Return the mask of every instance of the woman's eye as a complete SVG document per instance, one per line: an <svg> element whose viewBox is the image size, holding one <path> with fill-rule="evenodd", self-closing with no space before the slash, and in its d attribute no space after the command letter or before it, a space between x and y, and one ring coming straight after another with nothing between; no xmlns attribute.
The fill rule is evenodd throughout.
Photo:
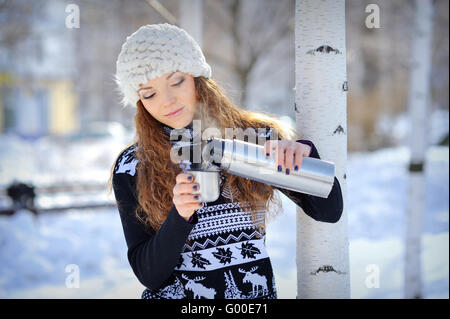
<svg viewBox="0 0 450 319"><path fill-rule="evenodd" d="M186 78L182 78L178 83L171 85L174 86L178 86L182 84L180 83L183 83L185 79ZM143 94L143 99L149 99L151 98L156 94L154 93L152 94L148 96L147 96Z"/></svg>
<svg viewBox="0 0 450 319"><path fill-rule="evenodd" d="M183 81L184 83L185 78L182 78L179 82L173 85L174 86L179 86Z"/></svg>
<svg viewBox="0 0 450 319"><path fill-rule="evenodd" d="M155 94L154 92L152 95L148 96L143 95L143 99L148 99L152 98Z"/></svg>

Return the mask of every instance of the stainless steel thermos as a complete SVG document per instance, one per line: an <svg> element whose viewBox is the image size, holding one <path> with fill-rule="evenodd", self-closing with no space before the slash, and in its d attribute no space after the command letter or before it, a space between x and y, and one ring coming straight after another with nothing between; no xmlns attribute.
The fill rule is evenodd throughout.
<svg viewBox="0 0 450 319"><path fill-rule="evenodd" d="M335 173L335 166L333 162L308 157L304 157L299 171L292 170L288 176L283 172L278 172L274 156L266 158L263 146L234 139L230 139L212 138L207 141L202 148L202 165L197 165L185 171L191 173L195 176L195 180L200 186L200 190L201 200L205 202L215 201L220 196L220 190L219 186L220 180L219 170L223 170L229 173L273 186L320 197L327 198L333 186Z"/></svg>

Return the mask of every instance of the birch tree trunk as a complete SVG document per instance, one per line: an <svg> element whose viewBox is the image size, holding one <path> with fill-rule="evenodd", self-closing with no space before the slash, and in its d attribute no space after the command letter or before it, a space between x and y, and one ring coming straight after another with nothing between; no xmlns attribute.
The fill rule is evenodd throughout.
<svg viewBox="0 0 450 319"><path fill-rule="evenodd" d="M311 140L316 145L322 159L334 162L336 166L336 174L341 186L344 203L344 211L340 220L334 224L315 221L304 213L299 206L297 211L297 298L350 298L350 293L348 239L346 205L346 172L347 148L346 93L347 89L346 74L345 11L345 0L296 0L295 27L296 117L296 125L303 138Z"/></svg>
<svg viewBox="0 0 450 319"><path fill-rule="evenodd" d="M203 0L179 0L179 21L180 27L187 31L196 41L202 48L203 16Z"/></svg>
<svg viewBox="0 0 450 319"><path fill-rule="evenodd" d="M421 236L425 205L425 193L424 164L427 145L427 122L430 82L431 55L433 31L433 5L431 0L415 0L416 12L414 24L410 82L409 99L409 113L411 122L410 139L410 159L409 172L410 172L406 230L406 242L404 270L404 290L405 298L422 298L421 261Z"/></svg>

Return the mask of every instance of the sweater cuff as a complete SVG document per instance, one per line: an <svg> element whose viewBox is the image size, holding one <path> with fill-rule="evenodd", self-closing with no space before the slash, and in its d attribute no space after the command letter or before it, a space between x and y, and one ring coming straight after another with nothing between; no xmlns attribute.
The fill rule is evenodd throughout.
<svg viewBox="0 0 450 319"><path fill-rule="evenodd" d="M310 146L311 147L310 152L311 153L307 156L310 157L320 159L320 157L318 153L317 149L313 143L312 141L308 140L297 140L297 142L304 144L306 144Z"/></svg>
<svg viewBox="0 0 450 319"><path fill-rule="evenodd" d="M186 231L188 235L193 226L193 223L191 223L185 220L178 212L175 206L176 205L173 205L164 223L167 223L173 225L170 227L174 227L179 230L178 231L184 232Z"/></svg>
<svg viewBox="0 0 450 319"><path fill-rule="evenodd" d="M188 220L187 222L190 224L196 224L198 220L198 217L196 212L195 211Z"/></svg>

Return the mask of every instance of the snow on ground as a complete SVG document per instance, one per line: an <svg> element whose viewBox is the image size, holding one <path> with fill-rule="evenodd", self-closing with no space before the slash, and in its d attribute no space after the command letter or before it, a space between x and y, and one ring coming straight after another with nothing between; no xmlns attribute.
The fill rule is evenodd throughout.
<svg viewBox="0 0 450 319"><path fill-rule="evenodd" d="M35 216L23 209L11 217L0 216L0 298L139 298L144 287L138 282L129 265L126 256L126 246L117 209L74 210ZM368 153L349 154L347 166L347 212L349 223L351 298L402 298L405 208L407 201L407 170L409 155L408 148L399 147ZM4 186L15 178L40 185L70 182L106 183L112 162L125 144L104 140L67 144L44 139L33 143L24 142L11 136L0 135L0 185ZM448 147L432 147L427 154L426 177L426 208L422 246L424 293L426 298L449 298L448 218L449 214L449 152ZM283 200L284 213L268 225L266 245L274 268L279 298L296 298L295 243L295 205L280 193ZM379 271L379 288L367 288L366 281L373 269L373 264ZM85 201L98 202L98 195L89 195ZM52 204L52 198L47 197L44 204ZM79 282L74 280L78 272Z"/></svg>

